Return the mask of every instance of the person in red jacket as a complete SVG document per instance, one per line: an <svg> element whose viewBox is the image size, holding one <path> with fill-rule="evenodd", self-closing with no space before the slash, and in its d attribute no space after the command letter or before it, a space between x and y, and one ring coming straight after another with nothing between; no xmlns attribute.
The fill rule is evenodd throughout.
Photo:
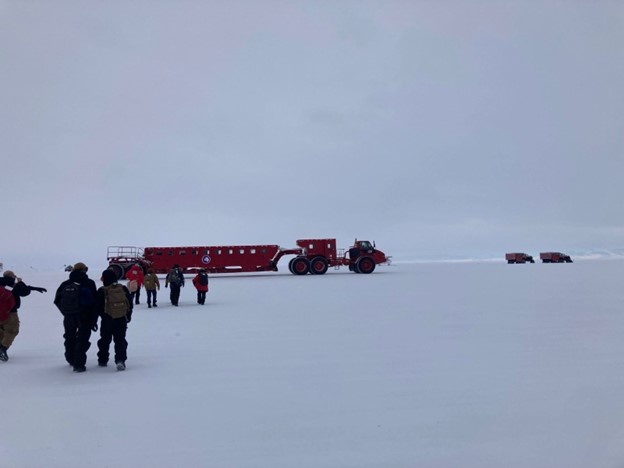
<svg viewBox="0 0 624 468"><path fill-rule="evenodd" d="M199 273L192 280L193 284L197 290L197 303L203 305L205 304L206 294L209 288L208 284L209 284L207 272L205 269L201 269Z"/></svg>
<svg viewBox="0 0 624 468"><path fill-rule="evenodd" d="M21 304L21 297L25 297L29 295L31 291L36 291L42 293L48 292L45 288L26 285L21 279L16 276L14 272L7 269L0 278L0 286L13 288L10 291L14 298L11 309L9 311L9 317L3 321L0 321L0 361L8 361L9 358L7 352L8 348L10 348L15 338L19 334L20 328L20 321L18 315L18 310Z"/></svg>
<svg viewBox="0 0 624 468"><path fill-rule="evenodd" d="M135 291L131 290L135 288L129 288L131 292L132 299L135 304L140 304L140 294L141 288L144 282L144 273L142 268L139 264L135 264L126 272L126 279L129 281L135 280L137 286Z"/></svg>

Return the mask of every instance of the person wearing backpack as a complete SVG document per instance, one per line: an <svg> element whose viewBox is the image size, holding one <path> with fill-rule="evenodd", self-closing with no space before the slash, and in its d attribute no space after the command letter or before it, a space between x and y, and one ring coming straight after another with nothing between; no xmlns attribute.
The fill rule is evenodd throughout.
<svg viewBox="0 0 624 468"><path fill-rule="evenodd" d="M170 271L167 275L165 282L165 289L170 285L170 299L173 306L178 306L181 288L184 287L184 277L182 272L178 264L174 264L173 268Z"/></svg>
<svg viewBox="0 0 624 468"><path fill-rule="evenodd" d="M147 273L144 277L144 286L146 291L148 308L157 307L157 292L160 288L159 280L153 269L149 268Z"/></svg>
<svg viewBox="0 0 624 468"><path fill-rule="evenodd" d="M17 277L13 271L7 270L0 279L0 361L6 362L9 358L7 352L10 347L19 333L20 325L18 310L21 304L21 298L29 295L31 291L36 291L41 293L48 292L45 288L26 285L21 279ZM11 290L6 289L9 286Z"/></svg>
<svg viewBox="0 0 624 468"><path fill-rule="evenodd" d="M141 288L144 282L144 273L142 268L139 264L135 264L126 272L126 278L129 282L134 280L136 283L136 290L129 289L131 293L132 298L137 306L139 304L140 294Z"/></svg>
<svg viewBox="0 0 624 468"><path fill-rule="evenodd" d="M205 305L206 295L209 289L209 285L208 276L206 269L201 269L197 275L193 278L192 282L197 290L197 303L201 305Z"/></svg>
<svg viewBox="0 0 624 468"><path fill-rule="evenodd" d="M114 358L117 370L121 371L126 369L127 351L128 344L126 339L127 325L131 320L133 304L131 295L127 287L118 283L116 273L108 268L102 272L102 280L103 286L97 290L96 299L96 309L101 318L100 327L100 338L97 343L98 347L98 366L103 367L108 366L110 343L114 340Z"/></svg>
<svg viewBox="0 0 624 468"><path fill-rule="evenodd" d="M96 284L87 274L88 268L84 263L78 262L73 267L68 279L60 284L55 295L54 303L63 315L64 341L64 355L67 363L73 367L74 372L82 372L86 371L87 352L91 345L90 341L91 331L97 331L97 322L98 316L95 310Z"/></svg>

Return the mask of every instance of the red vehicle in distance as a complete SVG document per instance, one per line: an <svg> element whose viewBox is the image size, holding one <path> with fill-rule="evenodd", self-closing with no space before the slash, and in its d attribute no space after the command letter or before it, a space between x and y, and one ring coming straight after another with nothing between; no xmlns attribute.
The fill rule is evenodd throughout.
<svg viewBox="0 0 624 468"><path fill-rule="evenodd" d="M540 252L540 258L543 263L572 263L572 260L570 256L560 252Z"/></svg>
<svg viewBox="0 0 624 468"><path fill-rule="evenodd" d="M524 253L508 253L504 256L508 264L516 264L527 263L527 262L531 263L535 263L533 257Z"/></svg>

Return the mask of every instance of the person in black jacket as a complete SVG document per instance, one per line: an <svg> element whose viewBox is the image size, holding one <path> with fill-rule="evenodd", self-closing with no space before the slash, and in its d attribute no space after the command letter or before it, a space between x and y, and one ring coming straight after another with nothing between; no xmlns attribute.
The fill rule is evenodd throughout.
<svg viewBox="0 0 624 468"><path fill-rule="evenodd" d="M97 290L96 299L96 310L101 318L100 329L100 338L98 341L98 366L105 367L108 365L110 344L114 339L114 357L117 370L121 371L126 369L127 349L128 344L126 338L127 325L131 320L133 303L131 294L125 285L118 285L117 281L117 277L114 271L107 269L102 272L102 280L103 286ZM110 290L111 287L121 287L126 298L127 302L124 307L125 314L115 318L111 315L107 302L112 302L111 298L112 294Z"/></svg>
<svg viewBox="0 0 624 468"><path fill-rule="evenodd" d="M98 316L95 310L96 283L87 276L88 267L84 263L80 262L75 264L69 275L69 279L63 282L58 288L55 295L54 303L63 315L65 359L73 368L74 372L82 372L86 371L87 351L91 345L90 341L91 332L97 330L97 320ZM78 293L78 302L75 306L71 306L71 300L67 298L67 286L75 286Z"/></svg>
<svg viewBox="0 0 624 468"><path fill-rule="evenodd" d="M170 296L171 304L178 307L181 287L184 287L185 280L181 269L178 264L174 264L173 268L169 272L166 277L165 282L165 288L170 287Z"/></svg>
<svg viewBox="0 0 624 468"><path fill-rule="evenodd" d="M16 276L14 272L7 270L0 279L0 285L10 287L16 303L9 313L9 318L3 322L0 322L0 361L8 361L9 358L7 352L14 341L15 337L19 334L20 323L18 314L18 310L21 304L21 298L29 295L31 291L36 291L41 293L48 292L45 288L26 285L21 279Z"/></svg>

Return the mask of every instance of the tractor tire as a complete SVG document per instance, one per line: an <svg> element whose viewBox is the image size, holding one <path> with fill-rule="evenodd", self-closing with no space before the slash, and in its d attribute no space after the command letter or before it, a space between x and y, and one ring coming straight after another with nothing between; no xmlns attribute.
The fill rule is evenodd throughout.
<svg viewBox="0 0 624 468"><path fill-rule="evenodd" d="M107 268L114 272L118 280L119 280L123 279L125 272L125 270L123 266L119 264L112 264Z"/></svg>
<svg viewBox="0 0 624 468"><path fill-rule="evenodd" d="M293 264L296 258L297 257L293 258L289 261L288 266L289 271L293 274L295 274L294 270L293 269Z"/></svg>
<svg viewBox="0 0 624 468"><path fill-rule="evenodd" d="M310 270L310 264L307 258L303 257L296 257L292 263L292 270L293 274L298 275L303 275L307 274Z"/></svg>
<svg viewBox="0 0 624 468"><path fill-rule="evenodd" d="M324 257L319 256L314 258L310 261L310 274L320 275L325 274L328 270L329 265L327 261Z"/></svg>
<svg viewBox="0 0 624 468"><path fill-rule="evenodd" d="M356 271L363 274L368 274L372 273L375 269L376 265L374 261L371 257L363 256L357 260L356 265Z"/></svg>

